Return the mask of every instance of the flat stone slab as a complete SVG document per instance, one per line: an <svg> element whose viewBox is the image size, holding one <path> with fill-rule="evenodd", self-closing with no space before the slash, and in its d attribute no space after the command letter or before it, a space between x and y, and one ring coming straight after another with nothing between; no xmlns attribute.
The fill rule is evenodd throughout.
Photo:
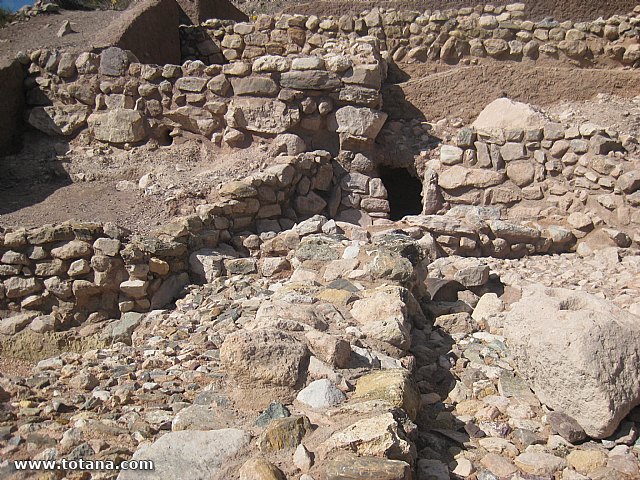
<svg viewBox="0 0 640 480"><path fill-rule="evenodd" d="M235 455L249 444L251 436L242 430L232 429L222 429L210 431L181 431L169 433L161 437L151 445L140 448L134 454L131 460L149 460L154 462L155 469L151 471L131 470L121 472L117 478L121 480L208 480L214 477L225 464L227 460Z"/></svg>

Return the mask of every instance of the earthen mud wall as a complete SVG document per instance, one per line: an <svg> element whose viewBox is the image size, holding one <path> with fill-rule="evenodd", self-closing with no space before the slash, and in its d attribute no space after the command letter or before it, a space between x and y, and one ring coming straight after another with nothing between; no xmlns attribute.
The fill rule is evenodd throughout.
<svg viewBox="0 0 640 480"><path fill-rule="evenodd" d="M101 49L116 46L132 52L142 63L151 63L160 64L180 62L180 43L178 31L179 24L178 5L175 0L146 0L137 4L117 18L108 28L98 34L93 44L94 48Z"/></svg>
<svg viewBox="0 0 640 480"><path fill-rule="evenodd" d="M197 24L211 18L227 19L241 22L248 20L248 16L234 5L230 0L177 0L181 10L190 23Z"/></svg>

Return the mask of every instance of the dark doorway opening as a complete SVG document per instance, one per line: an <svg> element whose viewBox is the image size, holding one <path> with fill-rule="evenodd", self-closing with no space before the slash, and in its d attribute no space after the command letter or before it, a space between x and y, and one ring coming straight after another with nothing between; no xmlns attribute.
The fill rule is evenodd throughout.
<svg viewBox="0 0 640 480"><path fill-rule="evenodd" d="M399 220L405 216L410 215L419 215L422 211L422 183L406 169L402 168L394 168L382 167L380 170L381 179L387 191L390 208L390 220Z"/></svg>

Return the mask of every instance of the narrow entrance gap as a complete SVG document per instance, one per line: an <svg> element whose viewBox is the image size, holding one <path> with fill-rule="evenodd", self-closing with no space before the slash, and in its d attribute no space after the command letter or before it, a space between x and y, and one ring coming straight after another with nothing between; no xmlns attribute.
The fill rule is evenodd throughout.
<svg viewBox="0 0 640 480"><path fill-rule="evenodd" d="M390 220L399 220L405 216L410 215L419 215L422 211L422 183L406 169L400 168L380 167L380 177L387 191L390 208Z"/></svg>

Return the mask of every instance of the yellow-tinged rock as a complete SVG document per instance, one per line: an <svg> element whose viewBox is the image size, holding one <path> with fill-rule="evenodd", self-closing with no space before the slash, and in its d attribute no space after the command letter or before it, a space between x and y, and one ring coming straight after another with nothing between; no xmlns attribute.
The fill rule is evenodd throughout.
<svg viewBox="0 0 640 480"><path fill-rule="evenodd" d="M569 464L577 471L582 474L588 474L602 467L606 466L607 462L607 455L605 452L598 450L573 450L566 458Z"/></svg>
<svg viewBox="0 0 640 480"><path fill-rule="evenodd" d="M274 465L263 458L254 458L247 461L241 468L239 472L239 480L285 480L283 473Z"/></svg>
<svg viewBox="0 0 640 480"><path fill-rule="evenodd" d="M383 457L394 460L400 460L411 464L415 462L417 454L414 445L408 441L391 413L387 413L359 421L340 431L335 433L319 447L326 457L332 452L341 451L355 452L359 456Z"/></svg>
<svg viewBox="0 0 640 480"><path fill-rule="evenodd" d="M352 398L354 400L381 400L387 402L392 406L404 409L412 420L416 419L421 403L421 396L415 384L410 375L406 370L398 369L391 369L372 373L364 376L359 379L356 385L356 390Z"/></svg>
<svg viewBox="0 0 640 480"><path fill-rule="evenodd" d="M258 446L261 451L266 452L295 448L300 444L302 439L307 433L311 432L311 425L307 416L293 416L285 418L277 419L270 422L267 427L258 440Z"/></svg>
<svg viewBox="0 0 640 480"><path fill-rule="evenodd" d="M332 304L336 306L346 306L354 297L353 293L346 290L332 289L326 289L322 291L317 295L318 299Z"/></svg>

